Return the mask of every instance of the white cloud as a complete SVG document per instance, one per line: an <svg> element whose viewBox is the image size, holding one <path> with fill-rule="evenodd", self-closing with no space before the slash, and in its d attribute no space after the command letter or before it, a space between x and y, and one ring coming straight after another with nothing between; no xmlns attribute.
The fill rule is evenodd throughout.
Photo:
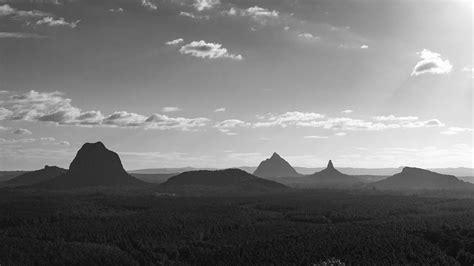
<svg viewBox="0 0 474 266"><path fill-rule="evenodd" d="M348 109L346 110L341 111L341 113L346 114L350 114L354 112L355 111L351 110Z"/></svg>
<svg viewBox="0 0 474 266"><path fill-rule="evenodd" d="M456 135L462 133L469 132L473 132L474 130L474 129L470 128L452 127L450 127L446 130L441 132L441 134L450 135Z"/></svg>
<svg viewBox="0 0 474 266"><path fill-rule="evenodd" d="M109 12L115 12L120 13L124 12L124 9L120 7L116 8L113 8L109 9Z"/></svg>
<svg viewBox="0 0 474 266"><path fill-rule="evenodd" d="M375 115L374 120L379 121L413 121L418 120L418 117L414 116L397 117L393 115L389 115L387 116L376 116Z"/></svg>
<svg viewBox="0 0 474 266"><path fill-rule="evenodd" d="M105 116L99 111L84 111L71 105L71 99L64 97L63 93L59 92L38 92L33 90L27 93L11 95L6 99L0 102L0 120L19 120L37 122L49 122L64 125L93 126L128 127L139 127L147 129L158 129L163 130L167 129L186 130L193 130L206 125L209 119L201 117L196 118L170 117L158 114L154 114L148 117L140 114L124 111L118 111Z"/></svg>
<svg viewBox="0 0 474 266"><path fill-rule="evenodd" d="M171 41L166 42L166 45L176 45L182 43L184 40L181 38L176 39Z"/></svg>
<svg viewBox="0 0 474 266"><path fill-rule="evenodd" d="M0 38L9 38L14 39L12 38L21 39L28 39L26 38L36 39L47 38L47 36L37 34L33 33L19 32L0 32Z"/></svg>
<svg viewBox="0 0 474 266"><path fill-rule="evenodd" d="M236 135L236 133L232 132L232 130L238 127L248 127L252 124L248 123L247 123L241 120L235 119L229 119L220 122L214 125L214 127L218 129L219 131L228 135Z"/></svg>
<svg viewBox="0 0 474 266"><path fill-rule="evenodd" d="M7 16L11 16L15 18L20 18L24 19L41 17L49 15L50 14L40 11L36 10L26 11L20 10L13 8L7 4L0 6L0 17Z"/></svg>
<svg viewBox="0 0 474 266"><path fill-rule="evenodd" d="M244 15L248 15L256 17L277 17L279 16L279 12L275 10L271 10L264 8L259 7L257 6L253 6L255 7L251 7L243 11L244 13Z"/></svg>
<svg viewBox="0 0 474 266"><path fill-rule="evenodd" d="M180 111L182 110L178 107L163 107L162 110L162 112L175 112Z"/></svg>
<svg viewBox="0 0 474 266"><path fill-rule="evenodd" d="M195 57L204 58L214 59L221 58L228 58L234 60L241 60L244 58L239 54L232 54L227 51L227 49L222 47L222 44L216 43L208 43L203 40L199 41L194 41L181 47L179 51L181 54L190 55Z"/></svg>
<svg viewBox="0 0 474 266"><path fill-rule="evenodd" d="M271 23L275 23L287 21L290 16L285 16L282 18L279 12L275 10L271 10L257 6L253 6L246 9L242 9L237 7L231 7L229 10L220 12L223 15L233 17L243 17L248 18L257 23L258 25L263 26L267 25ZM251 27L252 31L258 30L255 26Z"/></svg>
<svg viewBox="0 0 474 266"><path fill-rule="evenodd" d="M314 34L309 33L302 33L298 35L298 37L308 39L321 39L317 36L312 35Z"/></svg>
<svg viewBox="0 0 474 266"><path fill-rule="evenodd" d="M37 25L45 25L53 27L63 26L73 28L77 27L77 26L80 21L81 20L79 20L72 22L68 22L63 19L65 18L58 18L56 19L50 16L46 16L48 17L44 17L36 22Z"/></svg>
<svg viewBox="0 0 474 266"><path fill-rule="evenodd" d="M345 136L348 134L344 132L339 132L334 134L336 136Z"/></svg>
<svg viewBox="0 0 474 266"><path fill-rule="evenodd" d="M226 108L222 107L220 108L218 108L213 111L215 112L225 112L226 110Z"/></svg>
<svg viewBox="0 0 474 266"><path fill-rule="evenodd" d="M433 74L446 74L451 72L453 66L451 64L449 60L443 60L440 54L432 51L425 49L418 53L421 59L415 66L410 76L416 76L428 73Z"/></svg>
<svg viewBox="0 0 474 266"><path fill-rule="evenodd" d="M305 139L326 139L329 137L325 136L311 135L307 136L304 136Z"/></svg>
<svg viewBox="0 0 474 266"><path fill-rule="evenodd" d="M193 5L198 11L202 11L204 10L211 9L219 5L220 4L220 0L195 0L194 4Z"/></svg>
<svg viewBox="0 0 474 266"><path fill-rule="evenodd" d="M270 115L266 117L266 121L254 123L254 127L268 127L277 126L286 127L290 125L297 125L301 123L318 120L324 118L324 115L316 113L307 113L295 111L287 112L283 114L279 115Z"/></svg>
<svg viewBox="0 0 474 266"><path fill-rule="evenodd" d="M465 72L470 73L472 78L474 78L474 67L470 66L466 66L462 68L461 71Z"/></svg>
<svg viewBox="0 0 474 266"><path fill-rule="evenodd" d="M30 130L22 128L19 128L15 130L14 129L13 134L18 135L30 135L33 133Z"/></svg>
<svg viewBox="0 0 474 266"><path fill-rule="evenodd" d="M367 45L362 45L361 44L360 49L367 49L370 47Z"/></svg>
<svg viewBox="0 0 474 266"><path fill-rule="evenodd" d="M155 4L148 0L142 0L141 3L142 6L150 10L157 10L158 7Z"/></svg>
<svg viewBox="0 0 474 266"><path fill-rule="evenodd" d="M196 15L192 13L188 12L183 12L183 11L178 14L181 16L188 17L194 19L206 19L206 20L210 18L208 15Z"/></svg>

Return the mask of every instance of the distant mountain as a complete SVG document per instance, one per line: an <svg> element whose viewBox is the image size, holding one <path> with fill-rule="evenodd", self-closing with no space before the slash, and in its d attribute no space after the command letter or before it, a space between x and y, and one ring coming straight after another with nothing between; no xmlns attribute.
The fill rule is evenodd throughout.
<svg viewBox="0 0 474 266"><path fill-rule="evenodd" d="M161 188L173 190L178 190L209 189L219 191L219 190L228 191L232 193L263 192L268 192L287 189L285 185L272 181L255 176L239 169L227 169L223 170L214 170L216 171L203 170L186 172L170 178L159 186Z"/></svg>
<svg viewBox="0 0 474 266"><path fill-rule="evenodd" d="M30 185L38 183L47 181L59 176L67 172L67 170L65 169L54 166L46 166L42 169L25 173L18 176L7 181L5 183L9 185Z"/></svg>
<svg viewBox="0 0 474 266"><path fill-rule="evenodd" d="M189 171L204 170L217 170L217 168L202 168L186 167L183 167L179 168L154 168L140 169L132 170L128 171L128 173L133 174L177 174Z"/></svg>
<svg viewBox="0 0 474 266"><path fill-rule="evenodd" d="M327 164L327 168L321 171L305 177L305 179L309 180L309 184L314 187L335 188L344 188L351 187L362 183L357 177L344 174L335 169L331 160Z"/></svg>
<svg viewBox="0 0 474 266"><path fill-rule="evenodd" d="M372 183L371 186L379 189L388 190L459 190L474 189L474 185L470 183L462 181L452 175L441 174L424 169L409 167L405 167L401 172L383 180Z"/></svg>
<svg viewBox="0 0 474 266"><path fill-rule="evenodd" d="M3 182L9 180L25 173L30 172L28 171L0 171L0 182Z"/></svg>
<svg viewBox="0 0 474 266"><path fill-rule="evenodd" d="M268 159L262 161L253 174L259 177L266 178L292 177L302 176L296 172L294 168L285 160L276 153L272 153L274 154Z"/></svg>
<svg viewBox="0 0 474 266"><path fill-rule="evenodd" d="M40 184L41 187L54 188L71 188L95 186L131 186L144 184L143 182L130 175L124 170L119 156L114 152L107 149L101 141L96 143L87 143L83 145L70 165L69 169L66 173L46 182Z"/></svg>

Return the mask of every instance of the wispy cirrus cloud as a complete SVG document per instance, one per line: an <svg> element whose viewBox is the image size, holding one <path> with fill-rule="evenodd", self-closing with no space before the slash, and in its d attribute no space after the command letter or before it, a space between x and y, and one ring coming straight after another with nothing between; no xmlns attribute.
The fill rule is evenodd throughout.
<svg viewBox="0 0 474 266"><path fill-rule="evenodd" d="M200 58L216 59L221 58L225 58L239 61L243 59L242 55L238 54L229 53L227 49L223 47L221 43L213 43L202 40L200 41L194 41L182 46L179 50L180 54L189 55Z"/></svg>
<svg viewBox="0 0 474 266"><path fill-rule="evenodd" d="M65 19L61 17L56 19L50 16L46 16L48 17L44 17L40 20L36 21L36 24L39 25L44 25L52 27L63 27L76 28L80 20L77 20L73 22L69 22L65 21Z"/></svg>
<svg viewBox="0 0 474 266"><path fill-rule="evenodd" d="M226 108L222 107L220 108L218 108L213 111L215 112L225 112L226 110Z"/></svg>
<svg viewBox="0 0 474 266"><path fill-rule="evenodd" d="M195 10L201 11L211 9L221 4L220 0L195 0L194 4L192 5L197 9Z"/></svg>
<svg viewBox="0 0 474 266"><path fill-rule="evenodd" d="M418 76L424 74L445 74L450 73L453 67L449 60L447 59L444 60L439 53L433 52L424 48L421 52L417 53L420 57L421 61L416 64L410 76Z"/></svg>
<svg viewBox="0 0 474 266"><path fill-rule="evenodd" d="M9 16L18 19L39 18L38 17L48 16L50 14L48 13L37 10L31 10L29 11L21 10L14 8L7 4L3 4L5 5L0 5L0 17Z"/></svg>
<svg viewBox="0 0 474 266"><path fill-rule="evenodd" d="M183 38L177 38L179 39L172 40L165 43L167 45L171 45L169 46L176 45L177 45L183 42L184 41Z"/></svg>
<svg viewBox="0 0 474 266"><path fill-rule="evenodd" d="M46 36L42 35L33 33L21 32L0 32L0 40L1 38L8 39L36 39L49 38Z"/></svg>
<svg viewBox="0 0 474 266"><path fill-rule="evenodd" d="M219 131L228 135L236 135L237 133L231 131L239 127L249 127L251 124L238 119L229 119L220 122L214 125L214 127L218 129Z"/></svg>
<svg viewBox="0 0 474 266"><path fill-rule="evenodd" d="M141 5L146 8L153 11L153 10L157 10L158 8L158 6L153 2L149 0L141 0Z"/></svg>
<svg viewBox="0 0 474 266"><path fill-rule="evenodd" d="M450 127L446 130L441 132L441 134L448 135L457 135L461 133L472 132L474 131L474 129L470 128L456 127Z"/></svg>
<svg viewBox="0 0 474 266"><path fill-rule="evenodd" d="M182 109L178 107L168 106L169 107L164 107L162 108L162 112L174 112L181 111Z"/></svg>
<svg viewBox="0 0 474 266"><path fill-rule="evenodd" d="M33 90L23 94L19 94L9 95L0 102L0 120L15 121L47 122L62 125L91 126L105 126L127 128L138 128L163 130L172 129L189 131L204 127L211 120L203 117L194 118L174 117L158 114L153 114L149 116L125 111L117 111L107 115L103 115L101 111L84 111L76 107L71 104L72 100L65 97L63 93L59 92L38 92Z"/></svg>

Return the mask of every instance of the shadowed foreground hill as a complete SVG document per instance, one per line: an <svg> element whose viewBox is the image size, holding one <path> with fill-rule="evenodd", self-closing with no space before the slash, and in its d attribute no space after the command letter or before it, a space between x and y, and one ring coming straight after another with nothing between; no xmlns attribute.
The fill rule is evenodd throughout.
<svg viewBox="0 0 474 266"><path fill-rule="evenodd" d="M124 169L118 154L107 149L101 141L96 143L87 143L83 145L70 165L68 172L49 181L39 184L40 187L65 189L72 188L98 186L131 186L145 184L145 183L128 174Z"/></svg>
<svg viewBox="0 0 474 266"><path fill-rule="evenodd" d="M301 174L297 173L295 169L285 160L276 153L272 153L274 154L270 158L263 161L260 164L253 174L259 177L266 178L294 177L301 176Z"/></svg>
<svg viewBox="0 0 474 266"><path fill-rule="evenodd" d="M25 173L18 176L5 182L6 185L18 186L19 185L30 185L47 181L59 176L67 172L67 170L65 169L54 166L46 166L42 169Z"/></svg>
<svg viewBox="0 0 474 266"><path fill-rule="evenodd" d="M452 175L446 175L419 168L405 167L402 172L380 181L372 183L371 186L383 190L474 190L474 185L470 183L462 181Z"/></svg>
<svg viewBox="0 0 474 266"><path fill-rule="evenodd" d="M226 169L213 171L205 170L185 172L170 178L165 182L159 186L159 190L174 191L186 191L190 192L195 191L204 191L208 190L216 192L223 191L221 192L228 191L232 193L272 192L281 191L287 189L285 185L265 179L257 177L242 170L238 169Z"/></svg>

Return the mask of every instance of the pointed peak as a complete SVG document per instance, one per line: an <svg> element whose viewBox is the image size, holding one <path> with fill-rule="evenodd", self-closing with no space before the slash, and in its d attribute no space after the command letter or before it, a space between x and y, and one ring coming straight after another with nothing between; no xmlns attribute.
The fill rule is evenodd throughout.
<svg viewBox="0 0 474 266"><path fill-rule="evenodd" d="M334 168L333 164L331 160L329 160L327 167L327 169L334 169Z"/></svg>
<svg viewBox="0 0 474 266"><path fill-rule="evenodd" d="M278 154L275 152L274 152L271 157L270 159L275 159L282 158L278 155L280 154Z"/></svg>

